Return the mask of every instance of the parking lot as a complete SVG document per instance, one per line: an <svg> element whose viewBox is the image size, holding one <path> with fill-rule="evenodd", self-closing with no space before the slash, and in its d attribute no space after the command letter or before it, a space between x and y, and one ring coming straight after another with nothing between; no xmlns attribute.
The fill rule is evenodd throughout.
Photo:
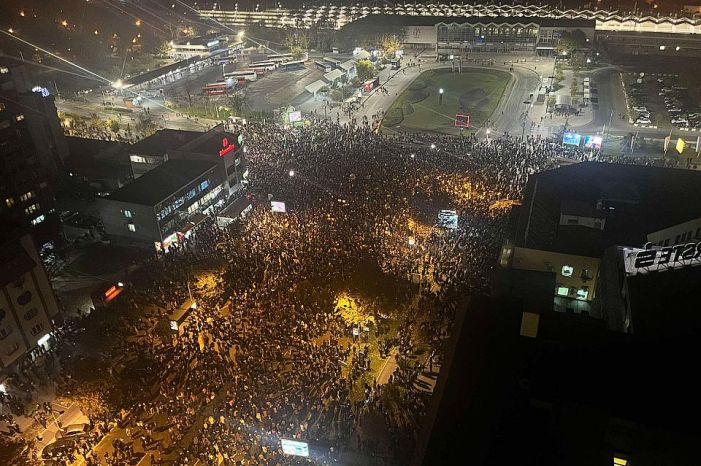
<svg viewBox="0 0 701 466"><path fill-rule="evenodd" d="M688 89L679 84L678 75L651 75L630 73L624 76L624 83L628 100L629 110L633 123L642 126L656 126L660 128L674 128L692 129L701 128L701 113L698 107L689 96Z"/></svg>

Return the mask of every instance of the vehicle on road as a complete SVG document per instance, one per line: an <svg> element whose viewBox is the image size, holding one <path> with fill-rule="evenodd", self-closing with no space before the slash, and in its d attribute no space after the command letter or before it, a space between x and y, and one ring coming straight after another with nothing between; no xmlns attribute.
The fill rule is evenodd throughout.
<svg viewBox="0 0 701 466"><path fill-rule="evenodd" d="M66 426L57 431L56 436L57 439L72 438L80 438L89 435L90 429L90 425L87 423L82 423L78 424L74 424Z"/></svg>
<svg viewBox="0 0 701 466"><path fill-rule="evenodd" d="M634 110L638 112L646 112L647 110L648 109L644 106L634 106L633 109Z"/></svg>
<svg viewBox="0 0 701 466"><path fill-rule="evenodd" d="M245 70L241 71L236 71L223 74L225 79L232 79L235 81L245 80L246 81L256 81L257 77L257 73L252 70Z"/></svg>
<svg viewBox="0 0 701 466"><path fill-rule="evenodd" d="M296 61L291 61L279 64L279 69L282 71L292 71L301 70L305 68L304 62L303 60L300 60Z"/></svg>
<svg viewBox="0 0 701 466"><path fill-rule="evenodd" d="M207 95L211 96L216 95L227 95L229 87L225 81L221 83L214 83L205 85L202 89L203 95Z"/></svg>

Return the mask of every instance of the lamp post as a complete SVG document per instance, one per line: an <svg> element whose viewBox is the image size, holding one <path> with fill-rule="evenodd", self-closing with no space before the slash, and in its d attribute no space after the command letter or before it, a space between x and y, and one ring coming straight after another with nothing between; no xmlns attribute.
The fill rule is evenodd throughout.
<svg viewBox="0 0 701 466"><path fill-rule="evenodd" d="M442 103L443 96L444 90L445 89L441 88L439 90L439 105L443 104Z"/></svg>

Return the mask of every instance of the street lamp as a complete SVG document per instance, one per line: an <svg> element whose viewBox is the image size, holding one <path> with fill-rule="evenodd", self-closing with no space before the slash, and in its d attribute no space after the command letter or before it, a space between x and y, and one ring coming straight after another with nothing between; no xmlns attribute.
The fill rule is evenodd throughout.
<svg viewBox="0 0 701 466"><path fill-rule="evenodd" d="M441 88L439 90L439 104L442 104L442 101L444 90L445 89Z"/></svg>
<svg viewBox="0 0 701 466"><path fill-rule="evenodd" d="M116 89L121 89L123 86L123 81L120 79L118 79L118 80L112 83L112 87Z"/></svg>
<svg viewBox="0 0 701 466"><path fill-rule="evenodd" d="M295 173L294 170L290 170L289 172L289 176L292 177L296 174Z"/></svg>

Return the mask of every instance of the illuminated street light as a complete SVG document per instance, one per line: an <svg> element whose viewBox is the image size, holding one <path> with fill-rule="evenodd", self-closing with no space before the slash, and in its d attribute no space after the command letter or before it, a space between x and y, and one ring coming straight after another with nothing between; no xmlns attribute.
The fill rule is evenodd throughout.
<svg viewBox="0 0 701 466"><path fill-rule="evenodd" d="M444 89L442 88L440 88L439 91L440 94L443 94L444 93Z"/></svg>
<svg viewBox="0 0 701 466"><path fill-rule="evenodd" d="M239 39L242 39L244 36L244 31L239 31L237 35Z"/></svg>
<svg viewBox="0 0 701 466"><path fill-rule="evenodd" d="M98 35L99 34L98 30L95 30L94 33L94 35Z"/></svg>
<svg viewBox="0 0 701 466"><path fill-rule="evenodd" d="M68 27L68 22L65 20L64 19L61 23L62 26L67 27Z"/></svg>
<svg viewBox="0 0 701 466"><path fill-rule="evenodd" d="M414 246L416 243L415 239L412 237L410 237L408 241L408 243L410 246Z"/></svg>
<svg viewBox="0 0 701 466"><path fill-rule="evenodd" d="M591 59L589 58L587 58L586 63L589 64L591 63Z"/></svg>
<svg viewBox="0 0 701 466"><path fill-rule="evenodd" d="M25 13L24 10L21 10L19 14L21 17L25 17Z"/></svg>
<svg viewBox="0 0 701 466"><path fill-rule="evenodd" d="M678 51L680 50L680 46L676 46L675 50Z"/></svg>
<svg viewBox="0 0 701 466"><path fill-rule="evenodd" d="M430 145L431 149L435 149L436 147L437 146L433 143Z"/></svg>
<svg viewBox="0 0 701 466"><path fill-rule="evenodd" d="M137 19L135 23L136 26L141 26L142 23L140 19Z"/></svg>
<svg viewBox="0 0 701 466"><path fill-rule="evenodd" d="M9 28L8 31L10 34L14 34L14 30L13 28Z"/></svg>
<svg viewBox="0 0 701 466"><path fill-rule="evenodd" d="M292 177L296 174L295 173L294 170L290 170L289 172L289 176Z"/></svg>
<svg viewBox="0 0 701 466"><path fill-rule="evenodd" d="M124 283L122 282L118 282L117 285L118 286L123 288L124 287Z"/></svg>
<svg viewBox="0 0 701 466"><path fill-rule="evenodd" d="M118 80L112 83L112 87L116 89L121 89L123 86L123 81L120 79L118 79Z"/></svg>
<svg viewBox="0 0 701 466"><path fill-rule="evenodd" d="M486 133L488 136L491 132L492 131L488 128L486 131Z"/></svg>
<svg viewBox="0 0 701 466"><path fill-rule="evenodd" d="M666 46L662 45L660 47L659 45L659 50L662 51L664 51L666 48Z"/></svg>

